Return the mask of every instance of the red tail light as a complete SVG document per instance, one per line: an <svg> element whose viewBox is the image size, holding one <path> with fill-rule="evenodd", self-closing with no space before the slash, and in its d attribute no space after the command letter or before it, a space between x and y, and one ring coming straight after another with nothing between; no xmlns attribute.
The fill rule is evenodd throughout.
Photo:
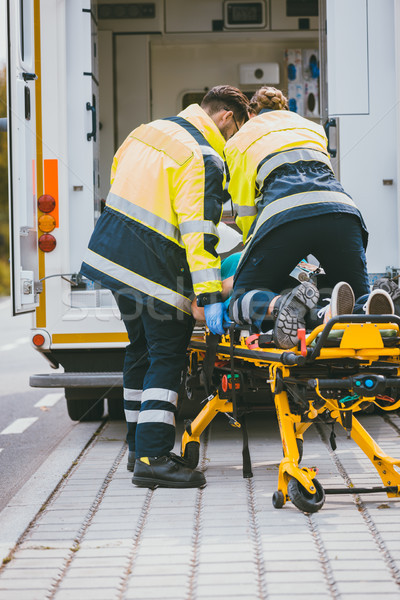
<svg viewBox="0 0 400 600"><path fill-rule="evenodd" d="M33 344L38 347L43 345L45 341L45 340L44 336L41 334L35 334L32 339Z"/></svg>
<svg viewBox="0 0 400 600"><path fill-rule="evenodd" d="M45 194L38 198L38 207L40 211L44 213L48 213L52 211L55 207L56 205L56 201L51 195Z"/></svg>
<svg viewBox="0 0 400 600"><path fill-rule="evenodd" d="M41 235L38 242L39 248L44 252L50 252L54 250L56 246L56 240L54 236L46 233L46 234Z"/></svg>

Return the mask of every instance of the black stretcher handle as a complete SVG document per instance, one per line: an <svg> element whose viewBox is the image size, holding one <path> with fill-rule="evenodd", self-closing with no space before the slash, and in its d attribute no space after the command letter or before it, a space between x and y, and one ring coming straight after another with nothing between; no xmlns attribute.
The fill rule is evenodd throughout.
<svg viewBox="0 0 400 600"><path fill-rule="evenodd" d="M375 379L379 386L379 387L390 388L388 387L400 388L400 377L392 378L394 377L385 377L382 375L377 375L374 373L364 373L361 375L354 375L354 377L346 377L342 379L310 379L306 382L311 389L315 389L317 386L317 381L320 390L328 389L343 390L347 390L351 388L355 388L355 382L357 379L368 378ZM370 392L373 393L375 386L372 386ZM378 389L376 393L381 393Z"/></svg>
<svg viewBox="0 0 400 600"><path fill-rule="evenodd" d="M263 350L253 350L235 347L234 348L233 354L235 358L253 358L259 360L264 360L274 362L279 362L288 366L296 366L294 365L303 366L306 362L306 357L297 354L293 352L289 352L285 351L279 354L265 351ZM190 348L195 350L197 349L202 350L206 350L206 343L203 341L191 341ZM218 345L217 348L217 352L222 352L226 354L228 352L226 346Z"/></svg>
<svg viewBox="0 0 400 600"><path fill-rule="evenodd" d="M375 493L384 492L389 493L393 493L398 494L398 486L383 486L385 487L361 488L356 488L358 487L350 488L324 488L325 494L360 494Z"/></svg>
<svg viewBox="0 0 400 600"><path fill-rule="evenodd" d="M318 384L320 389L348 389L354 387L354 378L345 378L343 379L319 379ZM393 387L400 388L400 378L384 378L384 384L386 388ZM309 379L308 384L310 388L315 389L317 381L316 379ZM362 375L365 377L372 377L375 375L370 375L367 373Z"/></svg>

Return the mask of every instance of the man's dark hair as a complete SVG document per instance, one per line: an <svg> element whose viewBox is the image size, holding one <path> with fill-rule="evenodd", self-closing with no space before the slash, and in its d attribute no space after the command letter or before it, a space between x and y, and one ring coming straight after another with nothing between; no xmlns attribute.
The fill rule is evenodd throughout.
<svg viewBox="0 0 400 600"><path fill-rule="evenodd" d="M228 85L220 85L212 88L208 91L201 102L201 106L203 109L207 108L208 114L212 115L222 110L231 110L233 113L236 120L241 123L248 121L249 99L238 89Z"/></svg>

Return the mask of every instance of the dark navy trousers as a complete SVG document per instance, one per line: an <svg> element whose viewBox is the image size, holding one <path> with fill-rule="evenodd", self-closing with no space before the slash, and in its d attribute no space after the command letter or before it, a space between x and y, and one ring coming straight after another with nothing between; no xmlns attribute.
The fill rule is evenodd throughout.
<svg viewBox="0 0 400 600"><path fill-rule="evenodd" d="M278 227L259 239L249 251L242 268L238 272L234 280L233 302L245 293L256 289L264 291L264 309L267 309L273 297L293 288L293 279L288 276L299 261L311 254L317 258L327 275L318 275L318 286L322 297L330 294L331 289L340 281L345 281L352 286L356 300L355 312L361 312L365 297L370 291L361 223L355 215L344 213L331 213L293 221Z"/></svg>
<svg viewBox="0 0 400 600"><path fill-rule="evenodd" d="M129 344L126 349L123 373L124 397L124 406L128 429L127 440L130 451L135 450L137 459L143 456L166 456L173 448L175 441L175 415L182 372L186 363L187 350L194 324L193 317L182 312L174 314L159 314L154 311L154 307L139 300L118 294L114 294L129 337Z"/></svg>

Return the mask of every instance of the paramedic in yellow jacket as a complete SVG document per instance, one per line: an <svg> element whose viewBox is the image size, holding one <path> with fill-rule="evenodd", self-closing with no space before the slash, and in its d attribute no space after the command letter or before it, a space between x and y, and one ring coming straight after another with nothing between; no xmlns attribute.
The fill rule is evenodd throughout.
<svg viewBox="0 0 400 600"><path fill-rule="evenodd" d="M233 296L230 306L231 319L239 323L253 323L262 331L268 318L274 317L274 341L281 348L291 348L298 342L297 329L305 327L305 316L316 303L320 294L312 282L305 282L288 293L282 294L289 274L300 260L311 253L318 259L326 273L326 285L334 289L331 304L332 314L352 313L355 293L356 299L369 293L369 287L365 253L368 234L362 217L354 202L334 176L327 148L327 140L322 127L288 110L287 100L279 90L269 87L261 87L250 101L250 118L237 135L227 142L225 152L230 175L229 191L237 214L237 223L242 231L245 249L235 275Z"/></svg>
<svg viewBox="0 0 400 600"><path fill-rule="evenodd" d="M238 90L230 86L216 86L206 94L200 106L193 103L175 117L155 120L132 131L117 152L113 161L111 186L105 209L97 223L81 268L82 274L113 291L127 329L130 343L126 350L124 369L124 405L128 428L128 470L134 470L133 483L140 486L198 487L205 483L204 474L185 467L170 455L175 439L175 415L182 370L185 364L187 347L194 323L191 313L191 298L195 293L199 305L204 306L206 322L212 332L222 334L225 309L221 297L220 259L216 251L218 242L217 225L221 218L225 177L223 150L225 143L247 119L248 99Z"/></svg>

